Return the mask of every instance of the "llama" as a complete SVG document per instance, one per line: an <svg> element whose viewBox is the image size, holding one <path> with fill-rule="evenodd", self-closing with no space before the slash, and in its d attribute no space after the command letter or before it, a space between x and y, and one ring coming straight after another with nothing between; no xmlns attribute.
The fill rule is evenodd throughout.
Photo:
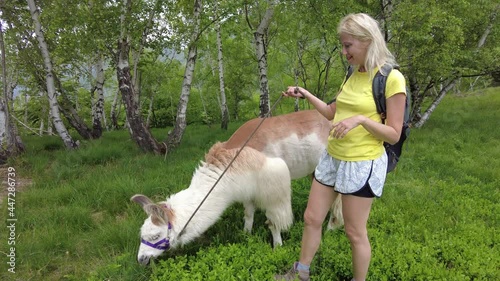
<svg viewBox="0 0 500 281"><path fill-rule="evenodd" d="M147 265L151 258L156 258L166 250L183 245L198 237L217 221L225 210L233 203L240 202L244 204L244 230L251 233L255 208L263 209L268 220L267 222L272 234L274 246L282 245L281 232L288 229L293 221L293 217L291 205L291 180L288 167L283 159L268 157L264 154L250 147L244 147L188 224L182 234L180 233L192 215L231 161L236 155L239 149L225 149L223 143L216 143L205 156L205 161L201 163L195 171L189 187L169 197L166 201L155 203L145 195L134 195L131 200L141 205L148 216L141 228L141 243L138 254L138 262L143 265Z"/></svg>
<svg viewBox="0 0 500 281"><path fill-rule="evenodd" d="M257 126L261 123L262 119L258 118L253 119L245 123L233 133L229 140L224 143L225 148L234 148L241 147L252 134L252 136L246 145L263 153L269 157L279 157L285 161L290 171L291 178L296 179L304 177L313 173L321 155L325 148L328 136L331 129L331 122L329 121L316 110L305 110L272 117L265 119L256 132ZM342 212L341 196L339 193L331 207L330 217L327 226L328 230L334 230L339 228L344 224Z"/></svg>

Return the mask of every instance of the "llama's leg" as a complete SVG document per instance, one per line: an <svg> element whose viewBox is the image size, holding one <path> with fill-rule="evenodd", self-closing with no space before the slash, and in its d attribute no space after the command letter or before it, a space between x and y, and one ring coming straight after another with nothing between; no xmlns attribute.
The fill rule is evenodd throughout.
<svg viewBox="0 0 500 281"><path fill-rule="evenodd" d="M282 246L283 242L282 243L281 233L281 229L280 229L274 224L272 220L268 219L266 222L272 234L273 240L273 247Z"/></svg>
<svg viewBox="0 0 500 281"><path fill-rule="evenodd" d="M340 228L344 223L342 211L342 206L341 195L337 194L337 196L334 202L331 207L330 212L330 216L327 227L328 230L334 230Z"/></svg>
<svg viewBox="0 0 500 281"><path fill-rule="evenodd" d="M288 229L293 224L293 215L291 205L291 183L290 172L284 160L277 158L268 158L269 165L263 167L261 177L258 184L261 192L257 192L257 206L265 210L267 219L268 226L272 234L274 247L283 245L281 234L281 231Z"/></svg>
<svg viewBox="0 0 500 281"><path fill-rule="evenodd" d="M244 230L248 232L249 233L251 233L254 219L255 207L253 203L251 202L245 202L244 205Z"/></svg>
<svg viewBox="0 0 500 281"><path fill-rule="evenodd" d="M267 221L266 222L272 234L273 240L273 247L280 246L283 244L281 235L281 231L288 229L292 225L293 221L293 216L290 199L280 203L276 202L275 201L275 205L267 209L266 212Z"/></svg>

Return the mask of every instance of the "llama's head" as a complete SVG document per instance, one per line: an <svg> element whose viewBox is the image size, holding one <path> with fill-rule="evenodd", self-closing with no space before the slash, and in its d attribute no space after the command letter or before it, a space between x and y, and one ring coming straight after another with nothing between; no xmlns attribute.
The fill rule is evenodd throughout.
<svg viewBox="0 0 500 281"><path fill-rule="evenodd" d="M154 202L146 196L138 194L132 197L131 200L141 205L148 216L140 230L141 242L137 258L139 263L142 265L147 265L151 258L155 258L162 254L166 250L170 247L170 239L169 235L171 232L171 225L169 221L166 208Z"/></svg>

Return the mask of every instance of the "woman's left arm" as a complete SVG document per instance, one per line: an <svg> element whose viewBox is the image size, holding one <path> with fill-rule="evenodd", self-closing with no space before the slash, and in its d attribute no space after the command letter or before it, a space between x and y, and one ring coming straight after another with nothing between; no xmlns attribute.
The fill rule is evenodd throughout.
<svg viewBox="0 0 500 281"><path fill-rule="evenodd" d="M404 114L406 99L406 95L403 93L399 93L392 96L386 100L386 114L385 125L377 122L365 117L365 122L361 123L362 126L373 135L378 138L388 143L393 144L397 143L400 139L403 122L404 118Z"/></svg>

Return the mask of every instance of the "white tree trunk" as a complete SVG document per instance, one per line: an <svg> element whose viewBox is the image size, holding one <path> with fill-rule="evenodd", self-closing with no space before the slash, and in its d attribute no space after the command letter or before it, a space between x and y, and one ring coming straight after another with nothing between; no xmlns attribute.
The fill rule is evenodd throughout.
<svg viewBox="0 0 500 281"><path fill-rule="evenodd" d="M44 131L45 127L44 129L45 124L44 126L44 120L42 119L40 119L39 134L40 136L43 135Z"/></svg>
<svg viewBox="0 0 500 281"><path fill-rule="evenodd" d="M4 147L6 148L9 146L8 141L9 137L8 136L8 125L7 104L4 97L3 95L0 99L0 146L4 151Z"/></svg>
<svg viewBox="0 0 500 281"><path fill-rule="evenodd" d="M110 113L110 117L112 125L111 126L112 129L118 129L118 116L120 111L119 107L119 103L121 103L121 99L119 99L120 91L119 89L115 94L111 108Z"/></svg>
<svg viewBox="0 0 500 281"><path fill-rule="evenodd" d="M0 163L2 163L8 158L24 151L24 146L18 134L17 128L11 119L9 107L12 107L13 92L18 82L10 81L7 77L7 66L3 33L0 23L0 47L1 57L2 77L1 81L3 86L3 95L0 96Z"/></svg>
<svg viewBox="0 0 500 281"><path fill-rule="evenodd" d="M190 40L187 60L184 75L180 99L177 108L176 120L174 128L168 136L167 143L169 149L178 145L181 140L186 127L186 113L193 79L197 53L197 41L200 34L200 17L202 6L201 0L195 0L193 16L193 29Z"/></svg>
<svg viewBox="0 0 500 281"><path fill-rule="evenodd" d="M28 109L29 97L27 93L25 93L24 96L24 104L25 108L24 117L24 123L28 124Z"/></svg>
<svg viewBox="0 0 500 281"><path fill-rule="evenodd" d="M46 79L47 89L50 106L50 110L53 124L64 143L67 148L73 149L78 147L78 144L72 138L68 132L60 116L59 107L56 94L55 85L52 69L52 64L49 53L47 44L46 44L43 33L40 21L39 20L39 10L35 5L34 0L27 0L33 22L35 26L35 31L44 62L46 74Z"/></svg>
<svg viewBox="0 0 500 281"><path fill-rule="evenodd" d="M153 114L154 95L154 93L152 93L150 100L149 108L148 109L148 113L146 121L146 127L149 128L150 126L151 119Z"/></svg>
<svg viewBox="0 0 500 281"><path fill-rule="evenodd" d="M490 21L489 23L478 42L477 48L478 50L483 47L485 43L488 36L492 30L494 25L494 23L500 9L500 4L497 4L497 5L494 10L490 16Z"/></svg>
<svg viewBox="0 0 500 281"><path fill-rule="evenodd" d="M0 156L6 155L3 157L7 158L10 153L9 149L11 146L11 136L9 135L8 102L7 92L8 90L7 80L6 65L6 60L4 44L3 37L3 31L0 23L0 32L1 56L2 74L3 94L0 98L0 149L3 151L0 151ZM3 162L1 158L0 160L2 162Z"/></svg>
<svg viewBox="0 0 500 281"><path fill-rule="evenodd" d="M448 91L452 89L456 84L458 80L458 78L453 78L446 86L442 87L438 94L438 95L431 105L428 108L421 117L419 121L412 125L417 128L418 128L422 127L425 122L430 118L430 116L437 107L444 97Z"/></svg>
<svg viewBox="0 0 500 281"><path fill-rule="evenodd" d="M216 26L217 48L218 56L219 82L220 94L221 118L221 128L225 130L228 128L229 116L226 97L225 90L224 78L223 55L222 43L221 28L220 21L216 21ZM215 6L216 14L218 14L218 3L219 2L215 1Z"/></svg>
<svg viewBox="0 0 500 281"><path fill-rule="evenodd" d="M255 46L259 72L260 92L260 117L264 117L268 114L270 110L269 97L269 89L267 73L267 45L266 41L267 33L271 20L273 16L274 12L275 0L270 0L266 12L254 34Z"/></svg>
<svg viewBox="0 0 500 281"><path fill-rule="evenodd" d="M102 122L103 123L105 128L106 128L106 131L109 131L109 127L108 125L106 116L104 107L103 106Z"/></svg>
<svg viewBox="0 0 500 281"><path fill-rule="evenodd" d="M50 112L49 110L47 117L47 131L45 131L49 134L47 135L53 135L53 126L51 121L52 117Z"/></svg>
<svg viewBox="0 0 500 281"><path fill-rule="evenodd" d="M97 99L94 104L93 113L93 131L92 133L94 138L99 138L102 134L102 121L104 113L104 89L103 91L105 78L104 71L104 65L102 56L99 54L96 65L96 85Z"/></svg>
<svg viewBox="0 0 500 281"><path fill-rule="evenodd" d="M391 21L391 17L393 10L393 5L392 0L382 0L381 2L382 6L382 10L383 14L382 19L382 24L384 31L384 38L386 42L388 42L392 36L391 34L391 30L389 26L389 24Z"/></svg>

